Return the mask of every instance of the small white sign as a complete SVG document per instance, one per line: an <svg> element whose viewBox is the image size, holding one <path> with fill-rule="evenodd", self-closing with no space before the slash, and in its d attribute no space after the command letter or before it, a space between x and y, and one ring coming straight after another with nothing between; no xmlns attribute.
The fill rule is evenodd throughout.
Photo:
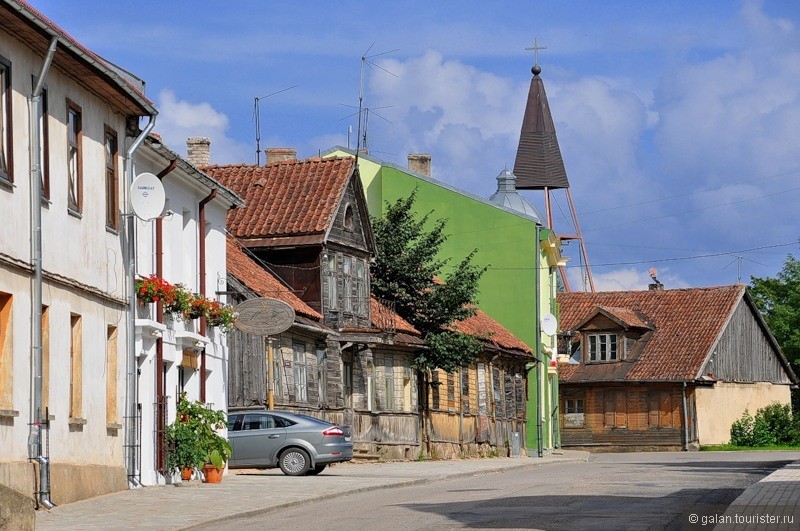
<svg viewBox="0 0 800 531"><path fill-rule="evenodd" d="M141 219L147 221L157 218L162 214L165 204L165 193L163 185L158 177L151 173L142 173L136 177L130 188L131 206L135 215Z"/></svg>

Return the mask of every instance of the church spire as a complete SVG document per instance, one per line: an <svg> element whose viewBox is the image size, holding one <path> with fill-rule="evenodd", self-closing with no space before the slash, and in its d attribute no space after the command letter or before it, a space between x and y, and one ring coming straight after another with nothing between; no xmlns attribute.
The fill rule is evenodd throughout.
<svg viewBox="0 0 800 531"><path fill-rule="evenodd" d="M569 183L557 139L556 132L543 82L539 75L541 71L538 61L538 51L547 47L539 46L537 37L533 47L525 48L535 52L535 63L532 69L533 77L531 81L513 172L517 178L517 188L535 190L569 188Z"/></svg>

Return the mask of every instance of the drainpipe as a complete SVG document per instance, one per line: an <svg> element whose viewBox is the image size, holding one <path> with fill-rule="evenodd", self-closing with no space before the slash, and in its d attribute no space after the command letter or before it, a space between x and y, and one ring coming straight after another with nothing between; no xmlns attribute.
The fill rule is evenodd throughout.
<svg viewBox="0 0 800 531"><path fill-rule="evenodd" d="M684 380L683 384L682 393L683 416L684 418L684 450L687 451L689 450L689 431L688 418L687 399L686 392L687 388L687 384Z"/></svg>
<svg viewBox="0 0 800 531"><path fill-rule="evenodd" d="M126 277L129 298L128 303L127 366L126 387L126 410L127 415L126 438L126 444L128 451L126 466L129 484L134 487L141 486L138 476L138 455L137 448L139 436L137 428L138 405L138 374L135 350L135 327L136 305L135 287L136 265L135 217L133 213L130 201L130 190L133 180L133 156L155 125L156 117L154 113L148 117L148 122L145 127L135 139L127 150L125 156L125 197L127 228L127 249L128 269Z"/></svg>
<svg viewBox="0 0 800 531"><path fill-rule="evenodd" d="M543 457L543 437L542 414L542 396L543 390L541 374L542 368L541 352L540 311L540 279L541 275L540 270L540 227L537 223L535 227L535 307L534 311L535 331L536 378L537 380L537 435L538 443L537 445L538 457Z"/></svg>
<svg viewBox="0 0 800 531"><path fill-rule="evenodd" d="M200 201L199 206L198 226L199 238L199 291L201 296L205 297L206 291L206 264L205 241L205 205L216 197L217 193L217 189L213 189L207 197ZM206 350L204 346L201 352L200 373L200 401L206 403ZM200 320L200 335L205 336L207 325L204 315Z"/></svg>
<svg viewBox="0 0 800 531"><path fill-rule="evenodd" d="M40 505L48 509L55 507L50 498L50 466L49 459L43 455L42 426L49 428L49 419L43 410L43 377L42 340L42 259L41 206L42 196L40 129L39 117L41 105L41 93L58 44L58 37L52 37L49 47L30 98L30 151L31 241L34 276L32 299L32 337L31 342L33 374L33 394L31 431L29 439L33 444L35 459L39 464L39 490L37 500Z"/></svg>
<svg viewBox="0 0 800 531"><path fill-rule="evenodd" d="M154 374L155 378L156 400L156 434L157 439L156 444L157 449L156 456L156 469L160 471L164 470L164 454L163 449L165 412L163 368L163 337L157 337L156 342L156 362ZM163 279L163 219L160 215L155 221L155 230L156 276ZM158 323L164 323L163 301L159 299L156 304L156 319ZM161 180L176 167L178 161L172 160L166 168L156 176Z"/></svg>

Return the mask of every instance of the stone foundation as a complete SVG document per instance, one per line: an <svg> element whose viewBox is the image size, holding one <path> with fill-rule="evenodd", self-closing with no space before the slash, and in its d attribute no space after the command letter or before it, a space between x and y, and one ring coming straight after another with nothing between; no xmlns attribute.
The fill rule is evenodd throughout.
<svg viewBox="0 0 800 531"><path fill-rule="evenodd" d="M74 502L80 500L128 489L127 477L125 468L108 466L52 463L50 469L51 491L51 501L57 505ZM0 464L0 484L34 500L38 489L38 467L32 463L24 462L6 462Z"/></svg>

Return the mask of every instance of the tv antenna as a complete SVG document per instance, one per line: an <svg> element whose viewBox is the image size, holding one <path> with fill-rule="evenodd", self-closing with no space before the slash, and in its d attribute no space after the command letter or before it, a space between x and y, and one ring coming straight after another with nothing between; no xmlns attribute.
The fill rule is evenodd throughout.
<svg viewBox="0 0 800 531"><path fill-rule="evenodd" d="M256 150L256 162L260 167L260 156L261 152L260 141L261 137L260 114L260 101L262 100L290 90L299 86L300 85L294 85L263 96L254 98L254 112L255 128Z"/></svg>
<svg viewBox="0 0 800 531"><path fill-rule="evenodd" d="M362 121L363 99L364 71L365 65L372 69L377 68L395 77L399 76L375 63L372 59L379 56L386 55L400 50L396 49L369 55L369 53L376 43L374 41L367 50L361 57L360 70L359 95L358 108L358 117L356 155L356 162L357 162L361 146L361 135ZM366 122L364 125L365 141L366 139Z"/></svg>
<svg viewBox="0 0 800 531"><path fill-rule="evenodd" d="M747 258L741 255L737 255L734 260L729 263L721 269L726 269L734 263L738 261L737 268L737 282L741 283L742 273L742 262L746 260L746 261L751 262L758 265L765 266L767 265Z"/></svg>
<svg viewBox="0 0 800 531"><path fill-rule="evenodd" d="M357 142L365 153L369 153L368 140L368 127L370 114L374 115L390 124L394 122L374 111L383 109L392 108L393 105L372 108L368 107L364 107L361 111L357 111L340 119L340 120L345 120L354 116L359 113L363 114L363 132L359 129L361 137L357 138ZM348 131L348 149L350 145L350 135L352 132L352 127L349 126ZM354 106L345 104L339 104L354 109L358 109ZM360 118L358 122L362 121Z"/></svg>

